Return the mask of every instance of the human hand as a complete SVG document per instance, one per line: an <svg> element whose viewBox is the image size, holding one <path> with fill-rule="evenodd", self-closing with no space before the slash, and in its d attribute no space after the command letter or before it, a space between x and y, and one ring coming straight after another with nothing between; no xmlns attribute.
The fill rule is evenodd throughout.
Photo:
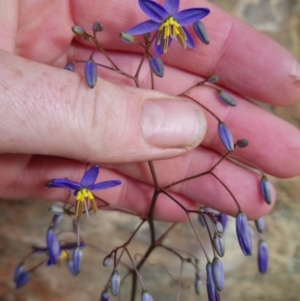
<svg viewBox="0 0 300 301"><path fill-rule="evenodd" d="M201 146L188 153L186 152L201 142L205 131L205 120L193 104L158 93L115 84L110 81L128 84L128 80L101 69L99 82L93 91L86 87L80 75L52 67L62 67L69 60L90 57L91 45L80 40L72 41L73 35L70 29L75 23L89 29L93 21L99 21L106 27L100 38L112 57L124 70L134 72L139 54L131 52L136 48L118 41L118 34L147 18L140 10L135 0L129 10L128 3L113 1L99 4L92 1L77 1L61 3L37 1L30 4L21 1L18 11L18 1L3 1L1 10L2 30L0 39L1 53L1 107L0 126L2 130L1 153L7 154L0 157L1 198L39 198L64 201L68 196L66 192L59 190L47 190L43 187L48 180L61 176L79 180L86 165L81 161L92 161L113 168L113 170L102 168L101 174L104 179L121 179L124 184L100 195L137 212L147 213L152 192L151 178L143 163L133 164L129 162L168 158L186 154L176 159L154 162L161 186L206 169L219 159L215 152L222 149L217 134L215 121L207 115L208 130ZM221 76L221 85L239 94L276 105L287 105L296 101L299 94L299 66L288 52L244 23L233 18L204 1L193 1L189 6L210 7L211 13L204 21L211 39L210 46L197 45L194 50L183 50L174 44L163 59L168 66L163 80L157 81L156 88L170 95L176 95L198 81L200 76L206 76L216 73ZM280 177L290 177L300 172L298 130L236 94L238 105L234 110L228 110L215 100L215 95L209 90L195 90L193 94L225 121L232 131L235 138L246 138L251 142L247 149L237 150L235 154L258 166L268 173ZM242 207L251 219L266 213L270 209L259 197L257 178L249 171L230 162L224 162L218 168L217 173L234 192ZM200 203L235 215L236 209L228 193L208 176L175 186L172 190L187 207L198 207ZM168 99L168 112L183 113L178 120L182 125L165 132L166 136L157 140L150 134L151 147L143 135L140 118L143 101L149 99ZM176 205L161 196L156 208L156 218L168 220L181 220L183 215ZM148 82L148 73L143 75L143 84ZM95 60L104 60L100 55L96 55ZM187 128L193 129L189 136L186 132Z"/></svg>

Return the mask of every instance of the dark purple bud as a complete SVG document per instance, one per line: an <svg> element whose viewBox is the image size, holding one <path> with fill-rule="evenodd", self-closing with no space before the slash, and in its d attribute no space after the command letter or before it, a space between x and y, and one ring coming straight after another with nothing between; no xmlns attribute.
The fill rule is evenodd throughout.
<svg viewBox="0 0 300 301"><path fill-rule="evenodd" d="M98 69L96 63L95 64L94 60L91 59L87 61L86 62L84 68L84 72L87 85L91 88L94 88L97 82L98 74Z"/></svg>
<svg viewBox="0 0 300 301"><path fill-rule="evenodd" d="M82 264L83 256L83 252L80 246L78 246L74 249L73 254L74 270L75 273L78 274L80 272Z"/></svg>
<svg viewBox="0 0 300 301"><path fill-rule="evenodd" d="M231 152L234 150L234 144L232 135L229 129L224 122L219 122L218 127L218 131L219 137L222 143L227 150Z"/></svg>
<svg viewBox="0 0 300 301"><path fill-rule="evenodd" d="M225 246L223 238L221 234L215 233L213 239L213 244L214 248L218 255L218 256L223 257L225 253Z"/></svg>
<svg viewBox="0 0 300 301"><path fill-rule="evenodd" d="M271 204L272 202L272 186L270 182L266 176L264 174L261 179L260 185L262 194L264 199L267 204Z"/></svg>
<svg viewBox="0 0 300 301"><path fill-rule="evenodd" d="M48 256L56 263L57 263L61 253L60 244L58 237L53 227L49 227L46 237L47 248Z"/></svg>
<svg viewBox="0 0 300 301"><path fill-rule="evenodd" d="M217 83L218 82L220 78L219 75L215 74L210 76L206 79L206 82L213 83Z"/></svg>
<svg viewBox="0 0 300 301"><path fill-rule="evenodd" d="M16 282L20 275L25 272L25 266L23 262L19 263L15 270L14 274L14 278L13 278L15 282Z"/></svg>
<svg viewBox="0 0 300 301"><path fill-rule="evenodd" d="M235 145L240 148L244 148L248 146L249 144L248 140L246 139L241 139L237 140L237 141Z"/></svg>
<svg viewBox="0 0 300 301"><path fill-rule="evenodd" d="M268 252L268 248L266 242L262 240L259 240L258 247L257 261L258 265L258 269L260 273L264 274L267 272L268 268L268 259L269 257Z"/></svg>
<svg viewBox="0 0 300 301"><path fill-rule="evenodd" d="M220 100L226 104L233 107L236 106L236 102L234 98L228 93L222 90L217 90L217 94Z"/></svg>
<svg viewBox="0 0 300 301"><path fill-rule="evenodd" d="M247 218L244 212L240 211L237 213L236 220L236 232L240 247L242 250L245 256L250 256L252 253L252 237L250 229Z"/></svg>
<svg viewBox="0 0 300 301"><path fill-rule="evenodd" d="M15 281L16 285L16 289L18 289L26 285L31 279L32 273L27 271L23 271L18 277Z"/></svg>
<svg viewBox="0 0 300 301"><path fill-rule="evenodd" d="M206 266L206 272L207 276L206 283L208 297L209 301L215 301L216 299L216 288L214 282L212 271L212 263L208 262Z"/></svg>
<svg viewBox="0 0 300 301"><path fill-rule="evenodd" d="M76 270L75 271L74 262L73 260L69 260L68 263L68 265L69 269L74 276L77 276L78 274Z"/></svg>
<svg viewBox="0 0 300 301"><path fill-rule="evenodd" d="M129 44L135 43L136 42L136 38L134 36L127 34L124 32L123 31L120 35L121 40L126 43Z"/></svg>
<svg viewBox="0 0 300 301"><path fill-rule="evenodd" d="M265 228L265 219L266 218L262 217L256 220L255 221L255 226L257 230L259 233L263 233L263 232Z"/></svg>
<svg viewBox="0 0 300 301"><path fill-rule="evenodd" d="M111 277L110 282L110 284L111 292L113 296L117 296L119 290L120 284L120 278L119 274L117 270L114 270Z"/></svg>
<svg viewBox="0 0 300 301"><path fill-rule="evenodd" d="M210 39L209 38L205 27L203 23L199 20L199 21L193 23L193 27L195 32L198 37L204 44L208 44L210 43Z"/></svg>
<svg viewBox="0 0 300 301"><path fill-rule="evenodd" d="M103 261L103 265L104 267L108 267L112 262L113 261L113 257L109 256L106 256Z"/></svg>
<svg viewBox="0 0 300 301"><path fill-rule="evenodd" d="M220 211L220 213L216 215L217 220L221 223L223 227L223 232L226 229L228 221L228 215L224 213L221 213Z"/></svg>
<svg viewBox="0 0 300 301"><path fill-rule="evenodd" d="M64 68L65 70L74 71L75 66L73 62L70 62L66 64Z"/></svg>
<svg viewBox="0 0 300 301"><path fill-rule="evenodd" d="M220 291L224 288L224 278L225 280L224 273L224 269L222 264L219 258L215 257L213 260L212 265L212 272L215 285L217 290Z"/></svg>
<svg viewBox="0 0 300 301"><path fill-rule="evenodd" d="M155 75L162 78L164 75L164 67L163 63L161 59L157 57L153 57L149 59L149 64L150 68Z"/></svg>
<svg viewBox="0 0 300 301"><path fill-rule="evenodd" d="M110 295L110 293L106 290L104 290L101 294L100 301L109 301Z"/></svg>
<svg viewBox="0 0 300 301"><path fill-rule="evenodd" d="M98 22L94 22L92 26L92 30L95 32L100 32L104 30L104 28L102 24Z"/></svg>
<svg viewBox="0 0 300 301"><path fill-rule="evenodd" d="M144 290L142 293L142 301L153 301L153 299L151 295L148 291Z"/></svg>
<svg viewBox="0 0 300 301"><path fill-rule="evenodd" d="M84 28L80 26L75 25L75 26L72 27L72 30L76 35L81 36L85 35L86 33Z"/></svg>

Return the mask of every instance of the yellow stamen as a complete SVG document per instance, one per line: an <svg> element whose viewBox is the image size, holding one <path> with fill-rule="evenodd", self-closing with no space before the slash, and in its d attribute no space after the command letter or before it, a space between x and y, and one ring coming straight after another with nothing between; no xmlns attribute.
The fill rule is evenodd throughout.
<svg viewBox="0 0 300 301"><path fill-rule="evenodd" d="M183 48L186 48L186 43L187 37L183 29L179 23L172 17L169 17L160 27L158 33L157 41L157 45L160 45L163 38L163 46L164 52L167 52L167 50L169 43L169 38L173 38L176 37L180 44Z"/></svg>
<svg viewBox="0 0 300 301"><path fill-rule="evenodd" d="M87 188L83 188L77 193L76 198L76 204L75 213L77 216L81 216L83 212L83 206L87 212L91 207L95 213L97 210L98 209L93 195Z"/></svg>

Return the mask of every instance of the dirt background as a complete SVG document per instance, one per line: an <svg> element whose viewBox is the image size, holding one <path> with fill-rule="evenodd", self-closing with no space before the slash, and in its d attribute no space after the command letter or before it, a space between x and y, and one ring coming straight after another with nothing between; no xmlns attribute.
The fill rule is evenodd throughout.
<svg viewBox="0 0 300 301"><path fill-rule="evenodd" d="M98 300L100 292L108 278L110 269L104 269L101 264L103 255L98 251L85 249L84 267L79 277L72 277L66 269L44 267L38 270L30 284L17 292L11 279L15 267L33 244L43 245L49 218L47 211L49 204L44 202L15 202L1 201L0 206L0 301L35 301L39 300L50 301L58 300L73 301ZM287 180L273 180L277 189L278 201L271 215L266 218L267 228L265 235L270 251L270 272L264 276L257 273L256 260L255 256L246 259L242 256L237 244L234 229L234 220L230 221L225 237L226 253L223 263L226 270L226 287L221 295L223 301L249 300L286 301L299 300L300 288L300 210L299 193L300 177ZM238 17L244 20L271 37L288 49L300 60L300 0L213 0L212 2ZM88 241L108 250L116 245L121 244L138 223L138 219L116 213L100 212L97 219L91 219L83 226L84 236ZM174 300L176 293L176 280L179 262L167 253L163 252L151 257L143 272L148 287L155 299ZM175 241L176 245L191 250L201 258L201 253L189 227L181 224L168 242ZM193 292L193 271L187 267L184 272L183 279L182 300L207 300L204 285L202 297L196 297ZM288 108L270 108L274 113L291 122L300 128L300 103ZM132 247L137 252L144 250L144 244L148 239L148 229L143 227ZM65 220L62 226L63 230L70 227L70 220ZM158 263L163 263L174 277L169 276L164 267ZM122 290L124 300L128 300L126 291Z"/></svg>

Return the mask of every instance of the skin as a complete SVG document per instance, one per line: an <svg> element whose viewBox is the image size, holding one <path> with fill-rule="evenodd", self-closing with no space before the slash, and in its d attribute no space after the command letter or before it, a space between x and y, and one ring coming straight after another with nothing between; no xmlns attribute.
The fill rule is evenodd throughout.
<svg viewBox="0 0 300 301"><path fill-rule="evenodd" d="M88 31L93 21L99 21L106 27L100 39L108 52L121 68L133 74L140 58L140 49L123 43L118 38L119 33L148 18L139 8L136 1L132 0L132 5L128 5L128 1L33 0L29 1L1 0L0 5L0 63L1 67L0 82L0 197L7 199L42 199L63 201L73 196L63 189L46 189L43 185L53 178L66 178L80 180L88 161L103 166L98 180L122 179L122 185L98 194L111 202L143 215L147 214L153 190L147 164L133 162L160 159L155 165L160 185L164 186L174 181L206 170L219 159L217 152L225 153L217 136L215 120L205 112L207 123L207 132L205 136L201 135L192 143L179 148L153 148L146 143L138 130L141 105L144 99L171 97L166 95L177 95L202 78L216 73L221 76L220 85L231 92L239 103L235 109L229 109L217 101L214 91L206 88L193 91L191 95L199 100L219 116L230 128L235 138L247 138L250 142L249 148L237 150L236 154L242 162L249 162L278 177L291 177L300 174L300 137L298 129L250 102L246 98L253 98L272 105L284 106L292 104L299 100L300 90L300 66L288 51L246 24L204 1L182 1L181 9L191 7L209 7L212 13L203 20L212 41L208 47L197 40L195 50L184 50L174 42L166 55L162 57L165 63L165 76L163 80L156 80L156 89L162 93L135 88L131 81L101 68L97 86L92 90L87 87L82 75L61 69L69 60L89 58L92 45L81 39L75 38L70 28L76 24L82 26ZM272 207L265 204L259 192L259 177L248 170L231 162L223 162L215 172L231 189L249 218L254 219L267 213ZM171 190L174 196L188 208L198 208L200 203L235 216L237 208L228 193L210 176L175 185ZM180 221L186 218L177 205L164 196L160 196L155 213L157 220ZM149 74L143 70L141 86L149 89ZM107 62L97 53L94 58L98 62Z"/></svg>

